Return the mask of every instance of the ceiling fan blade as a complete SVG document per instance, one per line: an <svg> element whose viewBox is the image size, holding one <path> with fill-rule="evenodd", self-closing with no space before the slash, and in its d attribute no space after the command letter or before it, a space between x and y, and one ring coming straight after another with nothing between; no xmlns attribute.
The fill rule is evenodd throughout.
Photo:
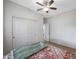
<svg viewBox="0 0 79 59"><path fill-rule="evenodd" d="M55 2L52 0L50 2L49 0L49 5L51 5Z"/></svg>
<svg viewBox="0 0 79 59"><path fill-rule="evenodd" d="M43 8L39 8L41 9L37 9L37 11L43 10Z"/></svg>
<svg viewBox="0 0 79 59"><path fill-rule="evenodd" d="M43 0L43 3L46 7L48 3L46 0Z"/></svg>
<svg viewBox="0 0 79 59"><path fill-rule="evenodd" d="M44 5L38 2L35 3L42 6L44 6Z"/></svg>
<svg viewBox="0 0 79 59"><path fill-rule="evenodd" d="M54 7L50 7L50 9L56 10L58 9Z"/></svg>

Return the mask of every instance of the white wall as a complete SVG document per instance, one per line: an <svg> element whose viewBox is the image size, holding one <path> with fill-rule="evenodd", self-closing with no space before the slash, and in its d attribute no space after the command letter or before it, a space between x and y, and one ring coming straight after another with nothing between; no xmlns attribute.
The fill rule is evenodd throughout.
<svg viewBox="0 0 79 59"><path fill-rule="evenodd" d="M51 24L50 25L50 39L51 41L65 46L73 48L76 48L76 10L74 10L76 9L72 10L68 12L66 12L61 14L47 19L47 23Z"/></svg>
<svg viewBox="0 0 79 59"><path fill-rule="evenodd" d="M4 10L4 15L3 19L4 17L3 23L4 21L4 26L3 24L4 28L3 32L4 31L3 33L4 35L3 34L4 44L4 54L8 53L12 48L12 16L15 16L24 18L36 20L40 22L41 30L40 31L40 35L39 33L40 37L40 41L44 40L43 39L43 32L42 28L43 24L43 17L39 14L36 13L29 9L16 4L10 1L6 0L4 0L4 8L3 6Z"/></svg>

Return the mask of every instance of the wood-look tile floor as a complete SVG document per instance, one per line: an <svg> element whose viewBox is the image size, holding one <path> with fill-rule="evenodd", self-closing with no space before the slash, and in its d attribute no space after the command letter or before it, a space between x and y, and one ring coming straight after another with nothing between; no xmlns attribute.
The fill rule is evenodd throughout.
<svg viewBox="0 0 79 59"><path fill-rule="evenodd" d="M66 50L73 53L73 59L76 59L76 49L71 48L64 46L51 42L44 41L46 42L43 42L49 45L50 44L57 47L62 49L65 50Z"/></svg>

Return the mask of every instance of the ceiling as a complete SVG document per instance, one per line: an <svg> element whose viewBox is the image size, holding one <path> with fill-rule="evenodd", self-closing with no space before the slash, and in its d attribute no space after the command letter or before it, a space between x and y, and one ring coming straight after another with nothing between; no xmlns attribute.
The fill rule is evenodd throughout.
<svg viewBox="0 0 79 59"><path fill-rule="evenodd" d="M45 17L51 17L59 14L65 12L69 11L76 8L76 0L54 0L53 6L54 6L58 9L56 10L49 10L49 13L44 12L46 11L40 10L42 11L37 11L37 9L41 8L41 6L36 4L36 2L38 2L42 3L43 0L11 0L11 1L21 5L30 9L38 13L39 13Z"/></svg>

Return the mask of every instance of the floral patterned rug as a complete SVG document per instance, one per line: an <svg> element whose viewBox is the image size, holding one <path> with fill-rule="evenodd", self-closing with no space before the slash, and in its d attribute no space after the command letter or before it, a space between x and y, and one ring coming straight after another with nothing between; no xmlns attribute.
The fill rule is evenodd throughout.
<svg viewBox="0 0 79 59"><path fill-rule="evenodd" d="M39 52L34 54L27 59L72 59L72 54L69 52L63 50L54 46L50 46L52 45L49 46L46 48L40 51Z"/></svg>

